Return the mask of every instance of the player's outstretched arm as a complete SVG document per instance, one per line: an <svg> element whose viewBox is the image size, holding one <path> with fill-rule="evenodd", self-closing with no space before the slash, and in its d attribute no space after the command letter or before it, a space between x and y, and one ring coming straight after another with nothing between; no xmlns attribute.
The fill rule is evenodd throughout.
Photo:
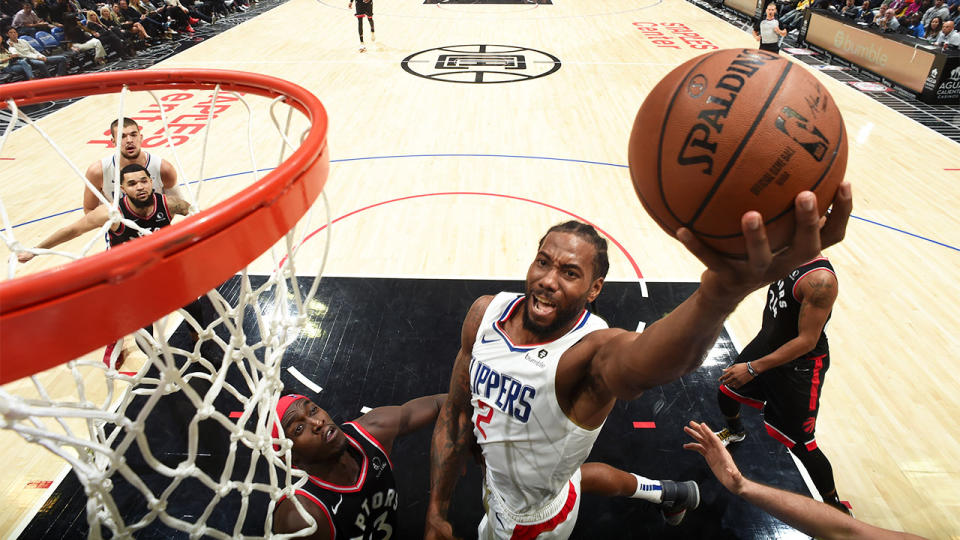
<svg viewBox="0 0 960 540"><path fill-rule="evenodd" d="M691 421L684 431L696 441L683 445L686 449L695 451L701 454L718 480L730 491L801 531L812 536L829 540L854 539L897 539L902 540L923 538L916 535L883 529L861 522L826 504L807 497L761 484L748 479L741 474L729 452L708 425Z"/></svg>
<svg viewBox="0 0 960 540"><path fill-rule="evenodd" d="M75 222L60 229L55 232L38 244L35 248L44 249L49 249L75 238L86 232L97 229L107 222L108 218L108 209L106 205L101 205ZM34 257L33 253L23 252L18 254L18 258L19 262L23 263L28 261Z"/></svg>
<svg viewBox="0 0 960 540"><path fill-rule="evenodd" d="M617 398L633 399L645 390L676 379L697 368L716 340L725 319L749 293L785 275L791 270L812 259L823 249L840 241L843 237L852 207L852 197L849 183L843 183L839 189L833 203L833 210L825 220L818 216L815 194L808 192L800 193L795 200L796 230L791 246L774 255L771 251L760 214L752 211L745 214L741 221L748 255L746 260L736 260L724 257L697 240L689 230L681 227L676 236L707 268L702 274L700 287L669 315L649 326L640 334L625 332L617 334L598 347L590 369L590 378Z"/></svg>
<svg viewBox="0 0 960 540"><path fill-rule="evenodd" d="M461 334L461 344L451 376L449 392L437 419L432 441L430 471L431 489L424 537L428 540L439 538L453 538L452 528L447 519L448 509L461 468L475 441L471 426L472 409L469 382L469 371L472 349L484 313L493 297L485 296L475 301L465 318Z"/></svg>
<svg viewBox="0 0 960 540"><path fill-rule="evenodd" d="M435 421L446 398L446 394L437 394L413 399L399 406L387 406L374 408L356 421L371 433L384 447L389 455L396 437L413 432Z"/></svg>
<svg viewBox="0 0 960 540"><path fill-rule="evenodd" d="M826 270L817 270L804 277L798 284L797 290L801 295L801 305L798 320L798 336L788 341L768 355L749 363L756 373L761 373L809 353L816 345L830 314L838 293L838 283L834 274ZM720 384L726 384L733 388L737 388L753 379L747 367L747 363L737 363L725 369L719 380Z"/></svg>

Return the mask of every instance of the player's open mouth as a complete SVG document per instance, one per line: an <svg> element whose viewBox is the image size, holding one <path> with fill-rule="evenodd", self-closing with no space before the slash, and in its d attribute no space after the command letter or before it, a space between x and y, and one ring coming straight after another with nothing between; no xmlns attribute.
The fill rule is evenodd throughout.
<svg viewBox="0 0 960 540"><path fill-rule="evenodd" d="M547 301L544 297L537 295L533 295L533 301L531 306L536 313L541 316L551 314L555 309L557 304Z"/></svg>
<svg viewBox="0 0 960 540"><path fill-rule="evenodd" d="M335 436L336 432L336 430L334 426L330 426L324 434L324 440L328 442L332 440Z"/></svg>

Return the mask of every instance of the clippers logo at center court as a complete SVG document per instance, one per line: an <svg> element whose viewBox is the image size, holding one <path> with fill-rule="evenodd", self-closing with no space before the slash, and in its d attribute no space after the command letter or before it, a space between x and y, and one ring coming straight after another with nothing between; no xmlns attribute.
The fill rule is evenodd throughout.
<svg viewBox="0 0 960 540"><path fill-rule="evenodd" d="M407 57L401 63L402 68L409 73L420 77L447 82L481 84L514 82L546 76L558 70L561 64L558 58L545 52L518 46L506 45L475 44L469 45L446 46L418 52Z"/></svg>
<svg viewBox="0 0 960 540"><path fill-rule="evenodd" d="M493 407L525 423L529 418L532 406L532 401L536 395L536 389L508 375L499 373L483 363L472 358L470 368L471 390L474 395L483 399Z"/></svg>

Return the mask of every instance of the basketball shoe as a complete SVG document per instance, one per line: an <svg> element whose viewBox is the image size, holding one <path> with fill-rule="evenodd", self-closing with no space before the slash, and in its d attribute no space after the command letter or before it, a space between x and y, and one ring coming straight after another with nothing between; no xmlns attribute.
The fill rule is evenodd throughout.
<svg viewBox="0 0 960 540"><path fill-rule="evenodd" d="M670 480L661 480L662 492L662 501L659 505L661 514L667 523L674 526L678 525L684 518L687 511L698 508L700 500L699 488L695 481L678 482Z"/></svg>
<svg viewBox="0 0 960 540"><path fill-rule="evenodd" d="M725 447L729 446L730 444L742 442L746 436L745 432L734 433L728 428L723 428L723 429L715 433L721 441Z"/></svg>

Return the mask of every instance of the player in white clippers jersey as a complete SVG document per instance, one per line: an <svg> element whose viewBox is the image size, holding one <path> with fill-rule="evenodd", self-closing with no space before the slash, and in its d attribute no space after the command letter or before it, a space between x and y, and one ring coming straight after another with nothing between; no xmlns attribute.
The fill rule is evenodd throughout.
<svg viewBox="0 0 960 540"><path fill-rule="evenodd" d="M672 381L698 368L720 333L724 320L748 294L780 277L843 237L852 207L851 187L845 182L838 190L830 215L822 223L817 212L816 197L811 191L798 194L794 206L795 233L791 247L772 255L759 212L744 213L741 223L748 258L742 261L725 258L705 246L686 228L677 229L676 236L705 266L699 289L667 316L637 333L593 323L584 308L600 294L606 273L606 244L593 227L573 221L552 227L542 239L526 277L526 294L508 306L491 325L491 317L506 300L504 295L479 297L470 308L462 327L461 344L453 369L448 397L438 418L431 450L431 493L426 520L425 539L453 537L447 513L459 470L474 444L479 443L484 456L486 514L479 527L480 538L568 538L578 509L581 465L617 399L635 399L648 389ZM542 362L546 372L540 371L535 361Z"/></svg>
<svg viewBox="0 0 960 540"><path fill-rule="evenodd" d="M144 166L153 181L153 187L155 192L182 198L177 185L177 173L172 164L161 158L151 155L141 149L143 136L138 124L130 118L124 118L119 143L117 139L117 119L110 124L111 141L121 146L119 156L114 152L89 166L85 176L91 184L102 192L108 201L112 201L115 181L117 177L117 170L134 163ZM97 207L101 202L88 187L84 187L83 206L84 213L88 213Z"/></svg>

